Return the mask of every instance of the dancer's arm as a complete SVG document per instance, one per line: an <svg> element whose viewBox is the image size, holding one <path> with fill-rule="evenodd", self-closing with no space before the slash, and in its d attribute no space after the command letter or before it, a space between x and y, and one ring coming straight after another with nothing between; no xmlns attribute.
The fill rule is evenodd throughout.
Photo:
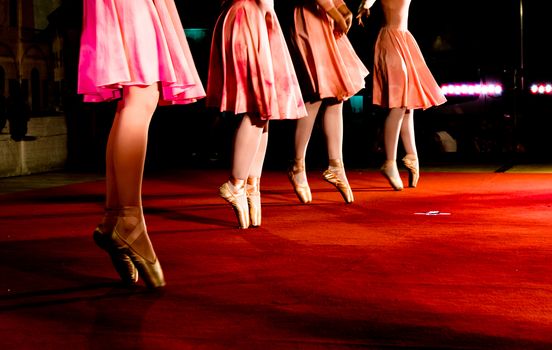
<svg viewBox="0 0 552 350"><path fill-rule="evenodd" d="M370 13L370 9L374 4L376 0L362 0L361 4L359 6L356 17L358 21L358 24L362 26L364 25L362 19L364 17L369 17Z"/></svg>
<svg viewBox="0 0 552 350"><path fill-rule="evenodd" d="M353 15L343 0L337 0L334 2L335 6L342 15L345 18L348 30L351 28L353 19Z"/></svg>
<svg viewBox="0 0 552 350"><path fill-rule="evenodd" d="M352 15L347 7L343 1L344 0L335 0L337 1L329 0L316 0L317 2L327 13L335 22L338 28L342 33L346 34L349 30L352 23Z"/></svg>

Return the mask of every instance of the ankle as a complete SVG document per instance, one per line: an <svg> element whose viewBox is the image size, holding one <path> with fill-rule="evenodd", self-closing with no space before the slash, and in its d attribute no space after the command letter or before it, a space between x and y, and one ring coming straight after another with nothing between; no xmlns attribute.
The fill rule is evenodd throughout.
<svg viewBox="0 0 552 350"><path fill-rule="evenodd" d="M238 179L232 176L231 176L227 182L229 186L230 191L235 195L239 195L243 194L244 190L245 190L246 180Z"/></svg>
<svg viewBox="0 0 552 350"><path fill-rule="evenodd" d="M260 190L260 177L248 177L246 184L246 190L248 194L258 193Z"/></svg>
<svg viewBox="0 0 552 350"><path fill-rule="evenodd" d="M302 172L304 172L306 168L305 163L305 159L303 158L296 158L293 160L292 169L293 173L296 174Z"/></svg>
<svg viewBox="0 0 552 350"><path fill-rule="evenodd" d="M120 209L116 208L106 207L104 210L104 214L100 222L97 226L95 232L103 234L110 234L113 230L117 223L119 213Z"/></svg>
<svg viewBox="0 0 552 350"><path fill-rule="evenodd" d="M344 168L344 164L341 158L336 158L334 159L329 159L329 167L332 168Z"/></svg>

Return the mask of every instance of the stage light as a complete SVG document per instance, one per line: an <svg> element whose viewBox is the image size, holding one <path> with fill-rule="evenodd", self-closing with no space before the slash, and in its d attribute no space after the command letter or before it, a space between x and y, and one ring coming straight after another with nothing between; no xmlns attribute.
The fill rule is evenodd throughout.
<svg viewBox="0 0 552 350"><path fill-rule="evenodd" d="M474 96L481 95L498 96L502 95L503 91L502 85L495 83L484 84L474 83L449 83L441 86L443 93L448 96Z"/></svg>
<svg viewBox="0 0 552 350"><path fill-rule="evenodd" d="M530 91L532 94L539 95L545 94L548 95L552 95L552 83L535 83L530 86Z"/></svg>

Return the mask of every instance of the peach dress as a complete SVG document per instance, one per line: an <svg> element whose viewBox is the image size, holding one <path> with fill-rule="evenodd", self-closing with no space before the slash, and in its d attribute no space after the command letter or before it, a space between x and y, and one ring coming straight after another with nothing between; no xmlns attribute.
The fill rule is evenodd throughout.
<svg viewBox="0 0 552 350"><path fill-rule="evenodd" d="M254 114L264 120L281 119L297 119L307 115L297 78L280 25L273 8L273 0L236 0L224 2L223 10L217 21L213 36L207 87L207 106L238 114Z"/></svg>
<svg viewBox="0 0 552 350"><path fill-rule="evenodd" d="M445 103L446 99L440 88L426 64L420 49L412 34L406 29L393 26L385 26L380 29L375 46L373 81L373 103L383 107L390 108L425 109Z"/></svg>
<svg viewBox="0 0 552 350"><path fill-rule="evenodd" d="M121 87L133 85L151 85L159 81L160 89L160 104L186 104L206 96L196 69L175 4L173 0L84 0L84 15L79 64L78 93L83 94L85 102L100 102L121 98Z"/></svg>
<svg viewBox="0 0 552 350"><path fill-rule="evenodd" d="M365 87L365 77L370 73L354 50L347 36L334 33L335 25L333 20L327 15L326 11L333 7L337 7L343 4L343 0L300 0L295 8L294 19L294 26L291 37L293 51L296 55L296 68L299 75L303 94L306 99L312 102L327 98L334 98L340 101L346 100L357 93Z"/></svg>

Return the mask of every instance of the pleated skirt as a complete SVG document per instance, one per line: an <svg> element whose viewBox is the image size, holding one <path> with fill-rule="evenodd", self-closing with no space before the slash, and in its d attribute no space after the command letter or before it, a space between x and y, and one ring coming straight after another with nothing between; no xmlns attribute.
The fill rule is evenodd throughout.
<svg viewBox="0 0 552 350"><path fill-rule="evenodd" d="M334 22L314 0L295 8L294 19L294 27L291 32L292 51L304 98L309 101L314 101L327 98L333 98L341 101L346 100L357 93L365 87L365 78L369 72L355 51L346 35L337 35L334 31Z"/></svg>
<svg viewBox="0 0 552 350"><path fill-rule="evenodd" d="M175 4L173 0L84 0L84 17L79 62L78 93L84 95L84 102L100 102L121 98L121 90L123 86L147 86L159 82L160 90L160 104L186 104L205 97L205 92L195 66Z"/></svg>
<svg viewBox="0 0 552 350"><path fill-rule="evenodd" d="M265 120L280 119L297 119L307 115L299 85L289 51L271 1L235 0L228 1L216 23L212 41L207 88L207 106L215 107L224 112L256 115Z"/></svg>
<svg viewBox="0 0 552 350"><path fill-rule="evenodd" d="M417 43L409 31L384 26L380 31L375 44L373 82L373 103L383 107L390 108L425 109L445 103L446 99L428 67Z"/></svg>

